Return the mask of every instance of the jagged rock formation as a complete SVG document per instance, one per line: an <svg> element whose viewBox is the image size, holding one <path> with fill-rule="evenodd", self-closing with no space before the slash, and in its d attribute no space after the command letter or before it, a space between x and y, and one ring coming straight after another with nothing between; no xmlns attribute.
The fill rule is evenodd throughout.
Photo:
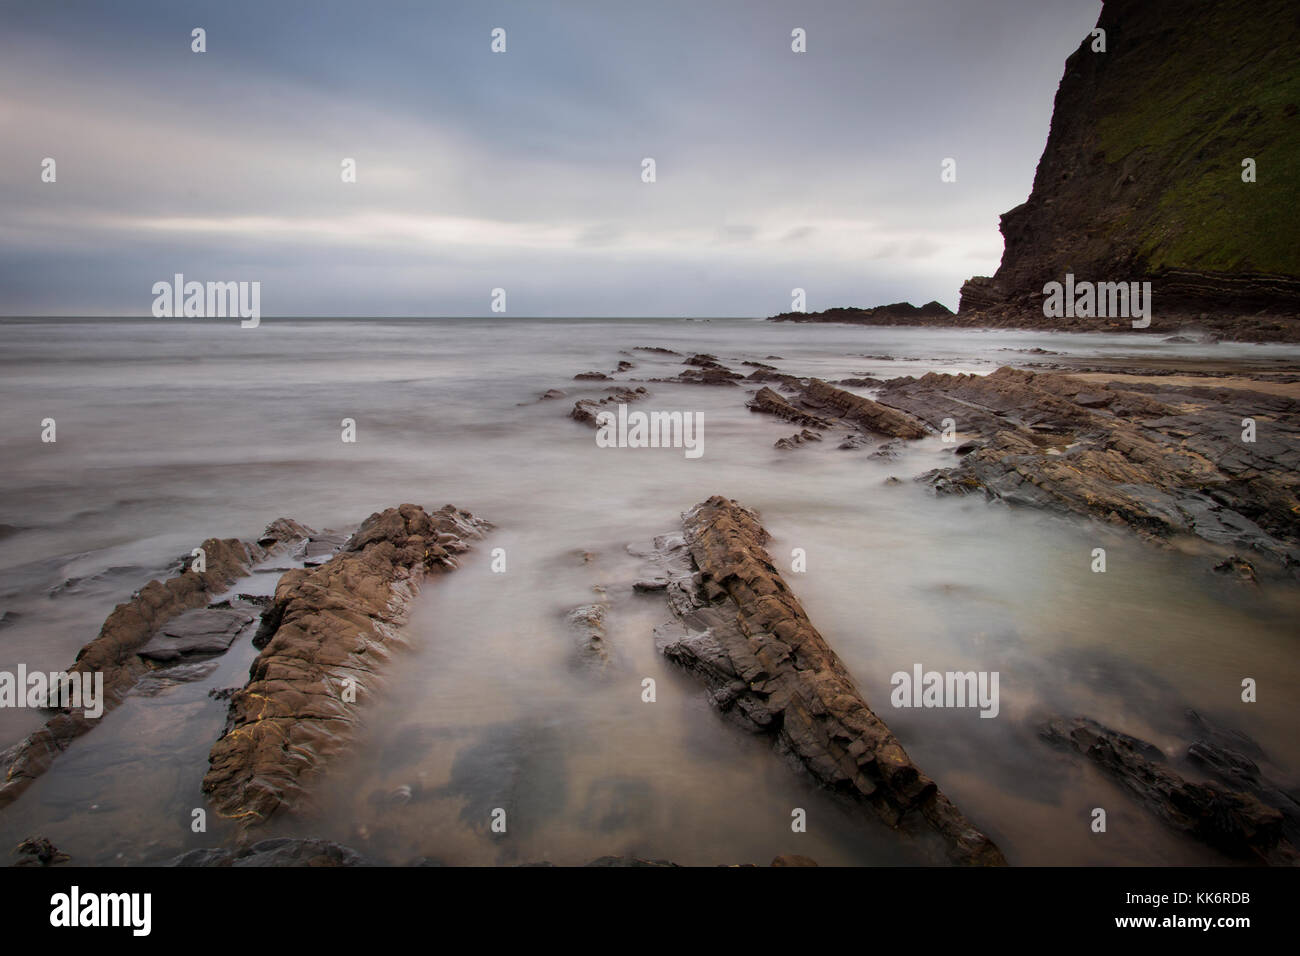
<svg viewBox="0 0 1300 956"><path fill-rule="evenodd" d="M1294 865L1300 858L1284 831L1286 820L1283 812L1264 803L1255 793L1188 781L1168 766L1160 749L1144 741L1115 731L1087 718L1054 718L1040 729L1040 737L1060 748L1071 749L1089 758L1170 827L1187 833L1229 855L1264 863ZM1239 755L1200 741L1200 750L1240 763ZM1260 788L1257 767L1250 779L1254 789Z"/></svg>
<svg viewBox="0 0 1300 956"><path fill-rule="evenodd" d="M1285 397L1235 389L1138 384L1096 384L1067 376L1003 368L987 376L931 374L892 380L879 393L880 402L905 411L937 428L949 417L963 436L978 435L985 443L969 451L958 466L922 475L942 493L980 492L1003 501L1093 517L1159 538L1187 532L1227 547L1249 547L1289 567L1300 567L1300 403ZM1256 421L1255 441L1243 441L1243 419Z"/></svg>
<svg viewBox="0 0 1300 956"><path fill-rule="evenodd" d="M265 820L282 807L293 807L328 758L345 747L362 703L376 688L380 670L401 640L397 633L425 574L454 570L458 564L455 556L469 550L468 541L481 538L492 525L450 505L432 514L415 505L405 504L368 517L334 558L319 567L288 571L278 582L274 601L263 617L265 646L251 667L249 683L232 696L226 731L212 747L203 787L221 813L249 825Z"/></svg>
<svg viewBox="0 0 1300 956"><path fill-rule="evenodd" d="M715 495L683 516L684 538L656 541L664 556L669 604L687 629L687 635L664 646L664 654L706 681L713 704L751 730L770 735L776 747L805 768L820 784L878 813L888 824L941 840L949 859L962 864L1001 865L1006 861L991 840L965 819L936 785L915 766L897 739L865 703L843 664L822 638L762 547L769 537L754 513L725 498Z"/></svg>
<svg viewBox="0 0 1300 956"><path fill-rule="evenodd" d="M747 405L750 410L774 415L778 418L808 427L829 428L832 423L828 420L814 416L800 410L768 387L762 387Z"/></svg>
<svg viewBox="0 0 1300 956"><path fill-rule="evenodd" d="M631 403L649 397L649 392L643 387L619 387L611 390L609 394L599 399L584 399L578 400L568 415L575 420L594 427L599 427L598 416L602 411L615 411L618 405Z"/></svg>
<svg viewBox="0 0 1300 956"><path fill-rule="evenodd" d="M918 439L930 433L924 422L897 409L836 387L816 378L805 380L761 370L748 376L751 381L775 380L792 395L792 399L786 399L768 387L762 387L746 405L751 411L770 414L780 419L805 426L799 434L777 441L777 447L788 448L823 438L815 430L839 429L844 436L840 448L859 447L865 435L904 439Z"/></svg>
<svg viewBox="0 0 1300 956"><path fill-rule="evenodd" d="M802 396L803 400L815 408L824 408L832 411L839 417L856 424L870 431L895 438L914 439L925 437L929 432L925 425L912 416L867 398L834 387L815 377L804 390Z"/></svg>
<svg viewBox="0 0 1300 956"><path fill-rule="evenodd" d="M1169 329L1191 315L1238 338L1300 338L1300 179L1294 157L1300 152L1300 76L1293 66L1300 53L1300 25L1291 0L1106 0L1096 27L1105 31L1105 52L1094 51L1092 35L1068 58L1055 101L1050 133L1027 201L1000 217L1006 250L994 277L974 277L963 286L959 311L964 324L1089 328L1130 327L1127 319L1047 319L1042 316L1043 285L1071 273L1087 281L1153 281L1152 330ZM1243 159L1256 162L1257 182L1242 182Z"/></svg>
<svg viewBox="0 0 1300 956"><path fill-rule="evenodd" d="M194 559L187 557L183 570L164 581L151 580L128 601L116 606L106 619L97 637L82 648L68 674L103 674L103 713L97 718L87 718L84 707L63 708L40 729L0 754L0 808L11 804L78 737L92 730L108 711L116 707L151 669L144 657L173 657L165 648L170 647L180 657L177 645L185 641L159 641L162 631L180 620L190 620L188 627L172 627L183 635L205 629L186 613L205 607L268 556L264 547L274 547L299 530L311 531L286 519L280 519L263 533L261 545L233 539L208 539L202 543L205 570L193 570ZM213 647L211 654L225 649Z"/></svg>
<svg viewBox="0 0 1300 956"><path fill-rule="evenodd" d="M682 384L692 384L722 386L734 386L746 376L731 370L717 360L716 356L708 354L697 354L685 360L683 364L691 367L684 370L676 376L668 379L649 379L653 382L668 382Z"/></svg>

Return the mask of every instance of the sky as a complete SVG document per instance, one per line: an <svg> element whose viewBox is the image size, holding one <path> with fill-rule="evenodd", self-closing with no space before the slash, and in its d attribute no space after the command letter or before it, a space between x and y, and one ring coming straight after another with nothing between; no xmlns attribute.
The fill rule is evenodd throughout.
<svg viewBox="0 0 1300 956"><path fill-rule="evenodd" d="M493 289L504 289L507 316L764 316L791 309L793 288L805 289L807 310L937 299L955 310L962 281L994 272L1003 252L997 217L1028 198L1065 60L1084 40L1101 10L1100 0L747 0L423 2L303 0L18 3L0 0L0 315L149 315L158 280L259 281L265 316L478 316L490 314ZM206 53L192 52L194 28L206 32ZM806 31L806 53L792 51L794 29ZM955 159L956 182L941 181L942 163ZM355 160L356 182L343 182L343 160ZM55 159L55 182L41 181L46 158ZM505 30L505 52L492 52L496 28ZM655 181L643 182L644 159L655 160Z"/></svg>

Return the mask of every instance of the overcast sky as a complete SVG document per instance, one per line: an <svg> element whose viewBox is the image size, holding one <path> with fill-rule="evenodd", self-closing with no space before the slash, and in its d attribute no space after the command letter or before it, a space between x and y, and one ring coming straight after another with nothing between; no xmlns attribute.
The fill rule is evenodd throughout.
<svg viewBox="0 0 1300 956"><path fill-rule="evenodd" d="M938 299L954 309L962 280L996 270L1002 248L997 216L1027 199L1065 59L1087 35L1101 10L1098 0L856 0L786 3L724 0L435 2L133 2L0 5L0 315L150 314L152 284L183 272L188 280L259 280L265 315L485 315L493 287L506 289L508 314L545 316L766 315L790 308L791 288L805 288L808 309ZM791 30L806 29L807 53L791 52ZM207 53L190 51L194 27L206 29ZM940 182L941 162L957 160L957 182ZM340 163L355 158L357 183L342 183ZM57 182L40 181L45 157L56 159ZM657 182L641 182L644 157L656 161ZM506 30L506 53L490 51L495 27Z"/></svg>

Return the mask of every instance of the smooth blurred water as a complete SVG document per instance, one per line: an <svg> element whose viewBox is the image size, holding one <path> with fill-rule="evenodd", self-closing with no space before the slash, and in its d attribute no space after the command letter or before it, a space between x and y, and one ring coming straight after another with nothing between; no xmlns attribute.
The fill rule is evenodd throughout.
<svg viewBox="0 0 1300 956"><path fill-rule="evenodd" d="M791 772L764 742L734 729L709 708L700 685L662 660L652 630L668 618L661 597L630 592L644 565L634 554L708 494L725 494L761 511L776 562L788 573L791 548L807 550L808 572L785 576L868 700L919 763L1015 863L1220 863L1215 853L1168 833L1103 777L1041 744L1034 729L1048 713L1084 714L1175 751L1185 744L1182 710L1190 706L1257 738L1283 773L1300 765L1293 704L1300 680L1295 651L1296 588L1273 583L1253 592L1209 572L1214 556L1193 541L1164 550L1088 525L968 499L937 499L913 484L885 485L954 460L937 438L913 443L892 463L826 442L780 452L772 442L798 429L744 409L749 389L653 384L644 408L702 412L706 454L688 461L679 449L597 449L593 430L566 418L575 398L603 394L607 383L572 381L575 373L637 363L620 381L676 375L682 358L629 350L649 345L772 364L790 373L828 378L993 370L1034 347L1102 361L1136 355L1202 357L1258 368L1298 357L1284 346L1165 344L1149 337L791 325L739 320L264 320L258 330L200 321L0 321L0 437L6 456L0 500L0 668L63 669L116 604L209 535L251 537L282 514L320 528L348 528L374 511L406 501L466 508L498 525L460 570L425 587L408 630L413 649L393 669L352 753L327 768L311 808L266 830L334 838L389 863L428 857L450 863L579 862L624 851L691 864L766 862L776 853L804 853L824 863L903 863L918 857L885 829L854 818ZM230 831L212 817L207 834L189 832L209 749L226 711L206 691L242 683L255 652L245 641L207 679L156 697L134 697L81 739L0 820L4 840L42 833L80 862L155 862L188 847L217 845ZM1002 715L987 721L972 710L896 710L889 705L889 675L919 662L931 670L999 670ZM600 597L608 599L611 665L599 675L582 666L565 612ZM0 709L0 745L40 726L41 712ZM1109 833L1089 832L1093 806L1109 808ZM1243 676L1260 680L1259 703L1239 702ZM507 835L487 830L494 807L508 809ZM808 833L790 832L792 808L808 809ZM1108 573L1090 572L1092 548L1107 548ZM508 573L491 573L489 551L506 548ZM657 680L658 702L641 703L642 678ZM39 441L45 417L57 419L57 444ZM341 419L356 419L358 442L340 441ZM396 807L386 795L406 785L416 796ZM270 591L274 575L237 589ZM566 399L534 401L557 386Z"/></svg>

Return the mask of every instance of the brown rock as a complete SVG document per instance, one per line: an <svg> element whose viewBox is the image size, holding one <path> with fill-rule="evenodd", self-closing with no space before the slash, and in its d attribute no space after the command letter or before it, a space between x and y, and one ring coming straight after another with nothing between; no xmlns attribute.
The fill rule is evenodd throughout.
<svg viewBox="0 0 1300 956"><path fill-rule="evenodd" d="M749 729L772 736L778 749L793 756L820 784L876 812L892 826L920 829L940 836L951 860L964 864L1001 865L1006 861L990 839L973 826L914 764L886 725L872 712L852 682L849 673L812 624L763 547L768 537L755 514L731 500L716 495L684 515L685 536L680 545L660 538L669 579L668 602L687 628L690 635L665 646L664 655L704 678L713 704Z"/></svg>
<svg viewBox="0 0 1300 956"><path fill-rule="evenodd" d="M312 778L331 757L346 746L362 702L376 690L381 670L400 640L397 634L424 575L456 569L456 555L469 550L468 540L481 538L491 525L450 505L432 514L415 505L405 504L368 517L334 558L319 567L288 572L280 579L268 618L275 628L250 670L250 682L232 696L227 729L213 747L203 788L223 815L251 825L297 803Z"/></svg>

